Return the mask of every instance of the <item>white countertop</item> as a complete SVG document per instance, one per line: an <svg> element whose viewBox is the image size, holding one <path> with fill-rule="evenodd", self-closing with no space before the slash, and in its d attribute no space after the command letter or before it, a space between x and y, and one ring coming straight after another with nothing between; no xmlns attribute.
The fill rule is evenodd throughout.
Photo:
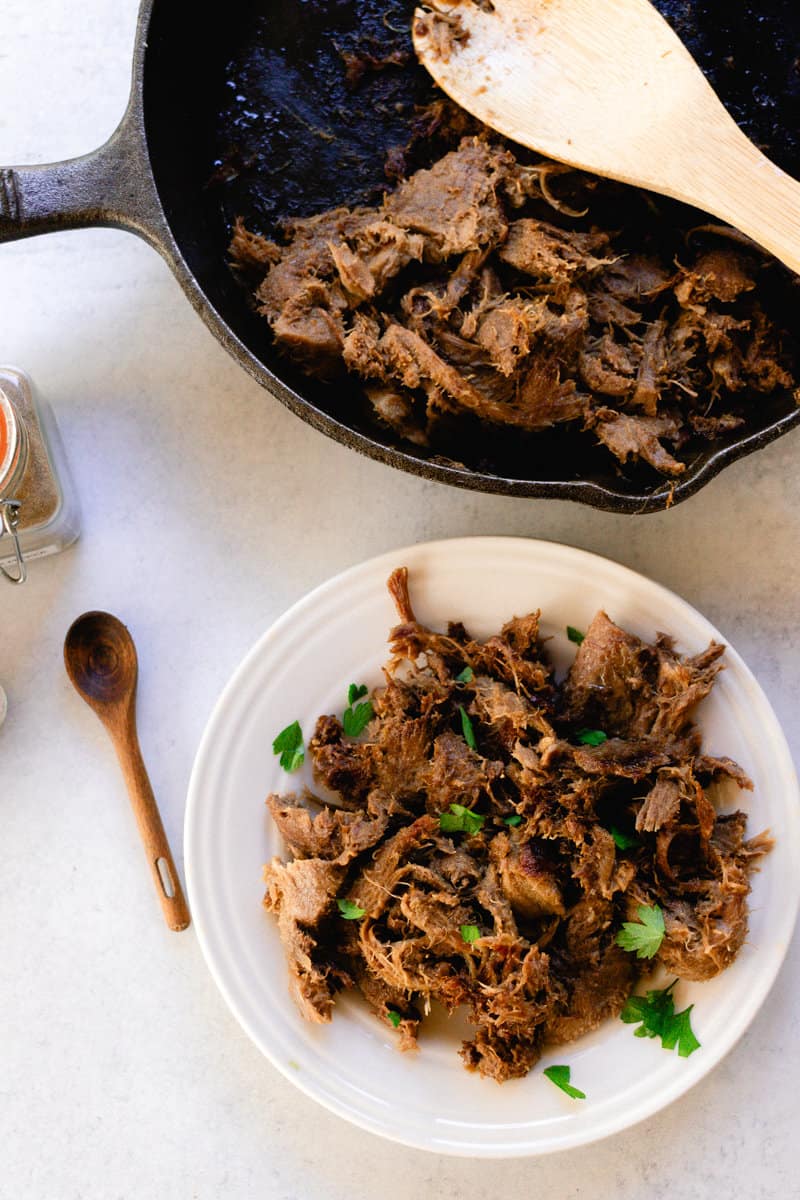
<svg viewBox="0 0 800 1200"><path fill-rule="evenodd" d="M479 533L531 535L572 543L615 558L673 588L707 615L740 650L777 710L796 758L800 749L800 650L797 597L800 586L800 436L796 433L727 470L699 495L667 514L621 518L566 503L492 498L418 480L357 456L305 426L251 381L209 334L156 254L129 234L97 229L0 246L0 359L28 370L56 410L82 498L85 535L67 555L33 564L25 588L0 587L0 681L9 695L9 717L0 732L0 1013L0 1197L4 1200L154 1200L165 1196L334 1200L442 1196L660 1197L687 1200L712 1194L769 1198L796 1194L796 1088L800 1075L800 951L795 941L772 993L744 1039L702 1084L659 1116L598 1145L536 1161L477 1163L410 1151L363 1134L305 1099L262 1058L230 1016L204 965L194 933L170 934L161 921L115 761L100 725L71 689L62 666L62 639L73 618L88 608L108 608L129 623L141 654L140 733L157 797L179 865L186 785L198 740L218 692L246 650L272 620L310 587L355 561L414 541ZM5 0L0 11L0 163L45 161L91 150L113 129L125 103L137 0Z"/></svg>

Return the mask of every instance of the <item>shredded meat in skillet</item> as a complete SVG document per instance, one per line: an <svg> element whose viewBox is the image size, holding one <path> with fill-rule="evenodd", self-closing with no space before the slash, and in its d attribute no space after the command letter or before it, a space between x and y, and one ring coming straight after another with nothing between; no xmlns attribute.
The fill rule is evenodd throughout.
<svg viewBox="0 0 800 1200"><path fill-rule="evenodd" d="M307 794L269 797L267 804L292 858L267 864L265 906L276 914L289 965L290 987L304 1016L313 1021L330 1021L338 989L358 988L379 1017L397 1026L401 1049L414 1048L419 1024L435 999L450 1012L465 1005L474 1031L460 1052L466 1066L501 1082L528 1073L545 1045L573 1040L619 1012L641 973L642 963L615 943L616 932L641 904L662 906L666 932L655 962L689 980L707 980L731 963L746 937L749 872L771 844L766 834L746 841L744 812L716 813L713 784L724 777L750 789L752 783L733 760L705 755L692 716L722 667L723 646L712 643L703 653L683 658L663 633L651 645L617 627L603 611L594 617L563 685L557 684L539 635L539 613L513 619L494 637L478 642L458 623L437 634L416 621L403 568L388 580L401 622L392 630L385 686L372 693L374 717L361 740L347 738L337 717L321 716L309 747L317 782L339 798L334 806ZM483 818L476 832L445 832L439 821L456 803ZM588 727L608 734L598 746L582 744L576 733ZM336 900L348 900L364 913L358 920L343 920ZM637 838L628 850L617 849L611 826ZM465 942L461 926L476 926L478 939ZM461 709L466 714L477 748L467 742Z"/></svg>
<svg viewBox="0 0 800 1200"><path fill-rule="evenodd" d="M641 461L663 476L678 477L686 468L680 452L690 439L714 439L741 426L748 405L777 389L796 386L788 335L760 305L757 282L776 266L753 246L741 245L718 230L713 248L689 239L677 260L630 251L624 229L600 229L554 197L546 180L552 172L591 193L599 182L551 163L524 164L495 139L483 134L463 137L458 147L398 184L379 208L339 208L315 217L285 221L280 246L237 225L231 246L232 262L250 279L257 308L270 324L276 343L307 372L331 379L344 369L362 379L376 417L402 438L420 445L435 444L440 423L477 422L527 435L566 421L622 462Z"/></svg>

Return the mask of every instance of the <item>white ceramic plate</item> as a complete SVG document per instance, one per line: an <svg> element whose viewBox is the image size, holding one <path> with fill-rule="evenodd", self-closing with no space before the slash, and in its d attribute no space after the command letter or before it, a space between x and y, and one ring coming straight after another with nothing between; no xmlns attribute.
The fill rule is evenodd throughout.
<svg viewBox="0 0 800 1200"><path fill-rule="evenodd" d="M573 1102L551 1085L537 1068L525 1079L500 1085L465 1072L457 1053L463 1030L443 1019L423 1026L418 1054L399 1054L392 1034L353 996L338 1000L331 1025L314 1026L301 1019L287 992L286 967L274 919L262 909L262 864L283 849L263 803L269 790L294 790L312 782L308 767L289 779L270 750L273 736L295 718L308 736L319 713L342 711L349 682L380 683L388 630L397 620L384 583L394 566L409 566L412 602L420 620L436 628L458 618L477 636L489 636L508 618L540 607L557 666L565 669L575 652L565 636L566 624L586 629L596 609L603 608L623 627L650 640L658 630L674 634L682 651L696 653L721 635L685 601L632 571L596 556L557 544L508 538L475 538L419 545L363 563L318 588L288 611L255 645L221 696L203 738L190 784L185 833L186 872L193 922L210 970L239 1023L273 1064L308 1095L364 1129L406 1144L442 1153L487 1157L531 1155L577 1146L623 1129L675 1100L713 1067L747 1028L772 984L792 934L800 891L800 827L797 780L783 734L759 686L734 649L727 650L726 669L698 716L708 751L736 758L756 783L754 793L731 792L730 802L749 811L749 834L770 827L777 845L753 878L750 937L733 966L712 982L678 985L676 1004L695 1003L692 1021L703 1048L684 1061L615 1019L580 1041L548 1053L540 1065L567 1062L588 1100Z"/></svg>

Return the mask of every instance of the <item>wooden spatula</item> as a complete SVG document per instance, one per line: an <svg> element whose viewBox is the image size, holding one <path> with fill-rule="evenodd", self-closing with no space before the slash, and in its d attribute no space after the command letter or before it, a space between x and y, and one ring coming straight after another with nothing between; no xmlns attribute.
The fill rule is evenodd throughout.
<svg viewBox="0 0 800 1200"><path fill-rule="evenodd" d="M435 8L416 10L412 32L418 56L445 92L478 119L514 141L573 166L674 197L713 214L746 233L795 271L800 273L800 185L766 158L738 128L679 39L648 0L436 0Z"/></svg>

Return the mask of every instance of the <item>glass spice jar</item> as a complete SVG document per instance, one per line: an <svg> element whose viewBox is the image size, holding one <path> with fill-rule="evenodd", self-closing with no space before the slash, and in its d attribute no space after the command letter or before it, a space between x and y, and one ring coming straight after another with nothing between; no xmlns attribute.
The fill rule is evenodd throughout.
<svg viewBox="0 0 800 1200"><path fill-rule="evenodd" d="M25 582L28 561L61 551L74 542L79 535L79 512L60 436L50 407L36 394L29 378L22 372L10 367L0 367L0 573L13 584Z"/></svg>

